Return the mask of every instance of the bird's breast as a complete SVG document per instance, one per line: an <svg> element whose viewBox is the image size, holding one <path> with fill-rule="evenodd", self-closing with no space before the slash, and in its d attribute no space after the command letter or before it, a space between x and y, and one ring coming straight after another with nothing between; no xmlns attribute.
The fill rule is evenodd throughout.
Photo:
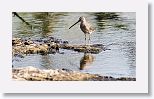
<svg viewBox="0 0 154 99"><path fill-rule="evenodd" d="M89 33L89 28L84 24L80 24L80 29L85 33Z"/></svg>
<svg viewBox="0 0 154 99"><path fill-rule="evenodd" d="M80 26L81 30L85 33L91 34L93 31L92 27L88 24L90 23L85 22L81 22Z"/></svg>

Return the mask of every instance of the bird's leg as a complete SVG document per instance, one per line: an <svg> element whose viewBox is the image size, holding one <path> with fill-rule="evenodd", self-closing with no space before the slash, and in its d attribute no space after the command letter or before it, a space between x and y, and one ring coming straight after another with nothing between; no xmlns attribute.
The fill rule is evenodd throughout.
<svg viewBox="0 0 154 99"><path fill-rule="evenodd" d="M85 34L85 46L86 44L86 32Z"/></svg>
<svg viewBox="0 0 154 99"><path fill-rule="evenodd" d="M90 46L90 33L89 35L88 43Z"/></svg>

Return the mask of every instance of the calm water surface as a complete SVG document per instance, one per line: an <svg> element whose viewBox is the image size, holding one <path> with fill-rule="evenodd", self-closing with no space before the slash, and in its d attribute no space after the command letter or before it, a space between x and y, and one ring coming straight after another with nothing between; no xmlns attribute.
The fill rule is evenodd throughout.
<svg viewBox="0 0 154 99"><path fill-rule="evenodd" d="M88 73L104 75L116 77L136 77L136 13L123 13L19 13L23 18L33 26L33 29L32 29L16 17L12 16L13 24L12 22L13 32L13 37L28 38L34 39L45 38L52 36L60 39L69 41L70 44L84 44L84 34L80 29L78 24L72 28L68 29L71 25L77 21L80 16L84 16L92 25L96 30L91 36L91 44L102 44L111 50L102 51L101 53L97 54L88 54L80 53L68 50L60 49L60 52L62 52L65 54L61 54L55 53L57 54L41 55L36 54L30 55L25 55L25 57L16 59L13 62L14 67L34 66L43 69L59 69L64 68Z"/></svg>

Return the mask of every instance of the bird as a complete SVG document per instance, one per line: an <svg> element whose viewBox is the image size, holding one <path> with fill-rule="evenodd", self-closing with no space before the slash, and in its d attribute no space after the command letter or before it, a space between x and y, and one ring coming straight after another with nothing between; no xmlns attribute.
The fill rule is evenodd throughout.
<svg viewBox="0 0 154 99"><path fill-rule="evenodd" d="M91 26L91 24L86 21L85 17L81 16L77 22L75 23L70 27L68 28L70 29L78 23L81 22L80 24L80 28L84 34L85 36L85 45L87 45L86 42L87 38L86 37L87 33L89 35L88 44L89 46L90 42L90 34L96 30Z"/></svg>

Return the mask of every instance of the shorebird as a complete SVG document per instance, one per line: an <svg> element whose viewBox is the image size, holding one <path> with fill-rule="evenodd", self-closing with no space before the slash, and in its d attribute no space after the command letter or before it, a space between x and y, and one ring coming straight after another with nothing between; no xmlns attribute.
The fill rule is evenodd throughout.
<svg viewBox="0 0 154 99"><path fill-rule="evenodd" d="M94 28L92 28L90 24L86 21L85 17L81 16L83 17L80 17L78 21L72 25L69 29L70 29L78 23L81 22L80 25L80 29L84 32L85 38L85 46L86 44L86 35L88 34L89 35L88 44L90 43L90 35L93 31L94 33Z"/></svg>

